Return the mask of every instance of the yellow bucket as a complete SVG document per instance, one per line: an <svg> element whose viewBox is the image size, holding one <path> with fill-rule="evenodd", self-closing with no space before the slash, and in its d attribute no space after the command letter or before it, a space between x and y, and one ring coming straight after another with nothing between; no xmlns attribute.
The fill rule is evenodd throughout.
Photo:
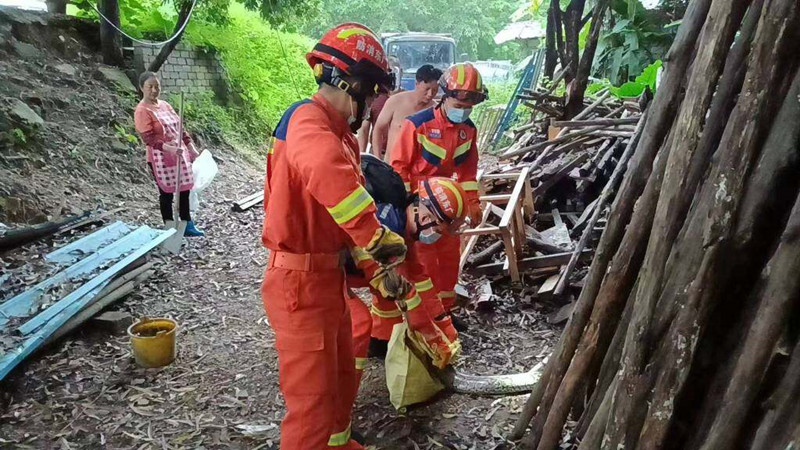
<svg viewBox="0 0 800 450"><path fill-rule="evenodd" d="M162 367L168 365L175 359L176 349L176 341L175 336L179 325L174 320L167 318L143 318L128 328L127 332L131 340L132 351L136 362L139 366L149 368Z"/></svg>

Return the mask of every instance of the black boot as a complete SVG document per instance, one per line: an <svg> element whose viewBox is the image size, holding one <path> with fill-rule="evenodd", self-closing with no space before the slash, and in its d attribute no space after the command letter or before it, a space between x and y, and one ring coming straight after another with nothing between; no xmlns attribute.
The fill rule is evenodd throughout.
<svg viewBox="0 0 800 450"><path fill-rule="evenodd" d="M368 357L373 358L378 358L383 359L386 357L388 346L388 341L381 340L374 338L370 338L369 346L368 351Z"/></svg>
<svg viewBox="0 0 800 450"><path fill-rule="evenodd" d="M469 327L468 326L466 322L460 319L456 316L452 314L450 315L453 326L456 330L456 331L461 332L467 331Z"/></svg>

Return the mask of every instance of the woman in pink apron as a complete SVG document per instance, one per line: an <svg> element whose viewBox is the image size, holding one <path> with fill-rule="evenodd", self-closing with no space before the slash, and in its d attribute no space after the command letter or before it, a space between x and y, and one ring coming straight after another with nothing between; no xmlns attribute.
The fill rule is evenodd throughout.
<svg viewBox="0 0 800 450"><path fill-rule="evenodd" d="M189 204L189 195L194 183L191 164L198 155L195 145L187 132L180 127L180 117L166 101L159 100L160 88L160 81L154 72L143 72L139 78L139 86L144 96L134 111L135 127L146 145L147 162L155 179L160 194L159 199L161 214L167 228L176 226L173 211L173 200L176 187L179 194L179 220L187 222L185 236L204 236L203 232L197 229L190 217ZM178 136L182 129L182 136Z"/></svg>

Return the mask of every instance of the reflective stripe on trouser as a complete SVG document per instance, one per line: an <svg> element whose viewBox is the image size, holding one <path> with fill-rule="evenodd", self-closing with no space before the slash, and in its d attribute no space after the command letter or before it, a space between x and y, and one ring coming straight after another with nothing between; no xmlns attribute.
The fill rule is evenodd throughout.
<svg viewBox="0 0 800 450"><path fill-rule="evenodd" d="M383 298L379 295L373 295L371 308L372 324L372 329L371 336L377 339L387 341L391 338L392 330L395 325L402 322L402 314L394 302Z"/></svg>
<svg viewBox="0 0 800 450"><path fill-rule="evenodd" d="M455 295L448 293L453 292L458 279L459 271L460 245L460 237L451 235L443 235L435 244L429 244L415 243L419 258L429 276L433 279L434 286L440 294L444 310L449 312L455 304Z"/></svg>
<svg viewBox="0 0 800 450"><path fill-rule="evenodd" d="M364 303L359 297L347 297L347 304L350 312L353 340L353 351L355 359L356 379L356 390L360 385L360 381L367 361L369 345L372 327L372 320L369 308Z"/></svg>
<svg viewBox="0 0 800 450"><path fill-rule="evenodd" d="M356 389L350 312L344 300L344 275L341 269L306 272L272 267L267 270L262 287L262 297L269 322L275 333L275 346L278 356L280 388L285 400L287 411L281 425L281 450L326 449L333 436L341 438L349 426ZM363 449L360 445L349 439L342 445L337 445L333 448L350 450Z"/></svg>
<svg viewBox="0 0 800 450"><path fill-rule="evenodd" d="M420 296L422 300L422 303L430 317L433 318L441 316L445 312L441 301L434 286L432 279L429 278L421 282L416 283L415 286L417 292Z"/></svg>

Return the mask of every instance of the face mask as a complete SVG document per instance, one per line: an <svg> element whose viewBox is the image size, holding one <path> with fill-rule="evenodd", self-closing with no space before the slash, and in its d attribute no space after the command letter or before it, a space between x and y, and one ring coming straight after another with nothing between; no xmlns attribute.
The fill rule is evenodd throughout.
<svg viewBox="0 0 800 450"><path fill-rule="evenodd" d="M348 125L353 133L357 133L361 126L364 120L369 120L369 112L364 101L356 100L357 105L357 109L355 112L353 109L353 101L350 102L350 115L347 120Z"/></svg>
<svg viewBox="0 0 800 450"><path fill-rule="evenodd" d="M463 109L450 107L446 109L447 116L450 121L454 123L461 123L465 122L468 118L473 108L465 108Z"/></svg>
<svg viewBox="0 0 800 450"><path fill-rule="evenodd" d="M432 229L426 229L421 232L419 236L419 241L424 244L430 245L435 243L441 238L441 234L438 233Z"/></svg>

